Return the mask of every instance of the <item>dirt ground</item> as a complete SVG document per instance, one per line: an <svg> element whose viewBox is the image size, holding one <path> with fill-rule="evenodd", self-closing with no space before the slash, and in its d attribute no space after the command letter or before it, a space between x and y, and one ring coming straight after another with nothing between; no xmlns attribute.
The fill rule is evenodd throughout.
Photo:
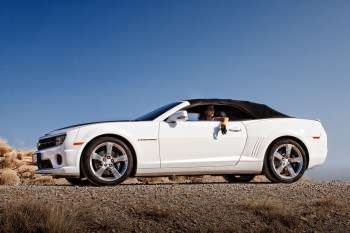
<svg viewBox="0 0 350 233"><path fill-rule="evenodd" d="M1 227L3 232L23 230L35 232L40 228L50 232L350 232L350 183L340 182L316 183L302 181L291 185L259 182L245 184L211 183L187 184L127 184L111 187L82 187L66 185L40 186L36 185L0 186L0 196L2 200L0 204ZM27 222L33 222L29 227Z"/></svg>
<svg viewBox="0 0 350 233"><path fill-rule="evenodd" d="M0 233L22 232L37 233L102 232L263 232L350 232L350 182L335 182L315 183L306 178L294 184L271 184L262 176L257 176L253 182L245 184L230 184L225 182L223 178L219 176L138 178L130 178L122 185L111 187L72 186L64 179L55 179L50 176L35 175L36 165L31 163L31 151L18 151L8 145L5 141L0 139Z"/></svg>

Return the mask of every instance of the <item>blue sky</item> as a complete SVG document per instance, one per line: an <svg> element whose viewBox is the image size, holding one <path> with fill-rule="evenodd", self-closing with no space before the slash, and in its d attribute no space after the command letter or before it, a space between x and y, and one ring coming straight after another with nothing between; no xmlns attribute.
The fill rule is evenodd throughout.
<svg viewBox="0 0 350 233"><path fill-rule="evenodd" d="M134 118L165 103L188 98L224 98L243 99L266 103L281 111L294 116L321 119L329 135L329 156L324 166L310 173L321 179L350 178L350 156L345 132L350 131L349 87L350 83L350 1L332 1L233 1L227 0L165 1L69 1L0 1L0 135L17 148L33 148L38 137L47 131L71 124L90 121Z"/></svg>

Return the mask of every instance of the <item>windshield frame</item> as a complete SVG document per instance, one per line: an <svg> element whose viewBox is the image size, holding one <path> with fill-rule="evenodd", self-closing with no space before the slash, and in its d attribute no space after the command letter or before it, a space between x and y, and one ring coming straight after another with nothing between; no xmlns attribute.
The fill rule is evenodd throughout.
<svg viewBox="0 0 350 233"><path fill-rule="evenodd" d="M160 107L156 109L138 117L139 118L134 119L134 121L151 121L156 120L156 119L177 106L183 102L173 102L168 104L167 104Z"/></svg>

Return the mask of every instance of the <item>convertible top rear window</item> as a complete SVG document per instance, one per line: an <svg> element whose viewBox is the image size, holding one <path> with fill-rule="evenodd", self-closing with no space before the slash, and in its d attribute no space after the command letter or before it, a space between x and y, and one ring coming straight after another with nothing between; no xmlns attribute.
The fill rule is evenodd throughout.
<svg viewBox="0 0 350 233"><path fill-rule="evenodd" d="M135 121L151 121L155 119L164 113L173 108L179 104L180 104L180 102L176 102L174 103L168 104L157 109L135 119Z"/></svg>

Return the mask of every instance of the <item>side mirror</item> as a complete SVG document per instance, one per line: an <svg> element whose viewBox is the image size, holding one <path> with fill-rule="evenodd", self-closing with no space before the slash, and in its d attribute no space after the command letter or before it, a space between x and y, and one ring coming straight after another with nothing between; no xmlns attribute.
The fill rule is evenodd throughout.
<svg viewBox="0 0 350 233"><path fill-rule="evenodd" d="M175 123L181 121L187 121L188 119L188 115L187 111L183 110L182 111L178 111L176 112L167 119L167 122L170 123Z"/></svg>

